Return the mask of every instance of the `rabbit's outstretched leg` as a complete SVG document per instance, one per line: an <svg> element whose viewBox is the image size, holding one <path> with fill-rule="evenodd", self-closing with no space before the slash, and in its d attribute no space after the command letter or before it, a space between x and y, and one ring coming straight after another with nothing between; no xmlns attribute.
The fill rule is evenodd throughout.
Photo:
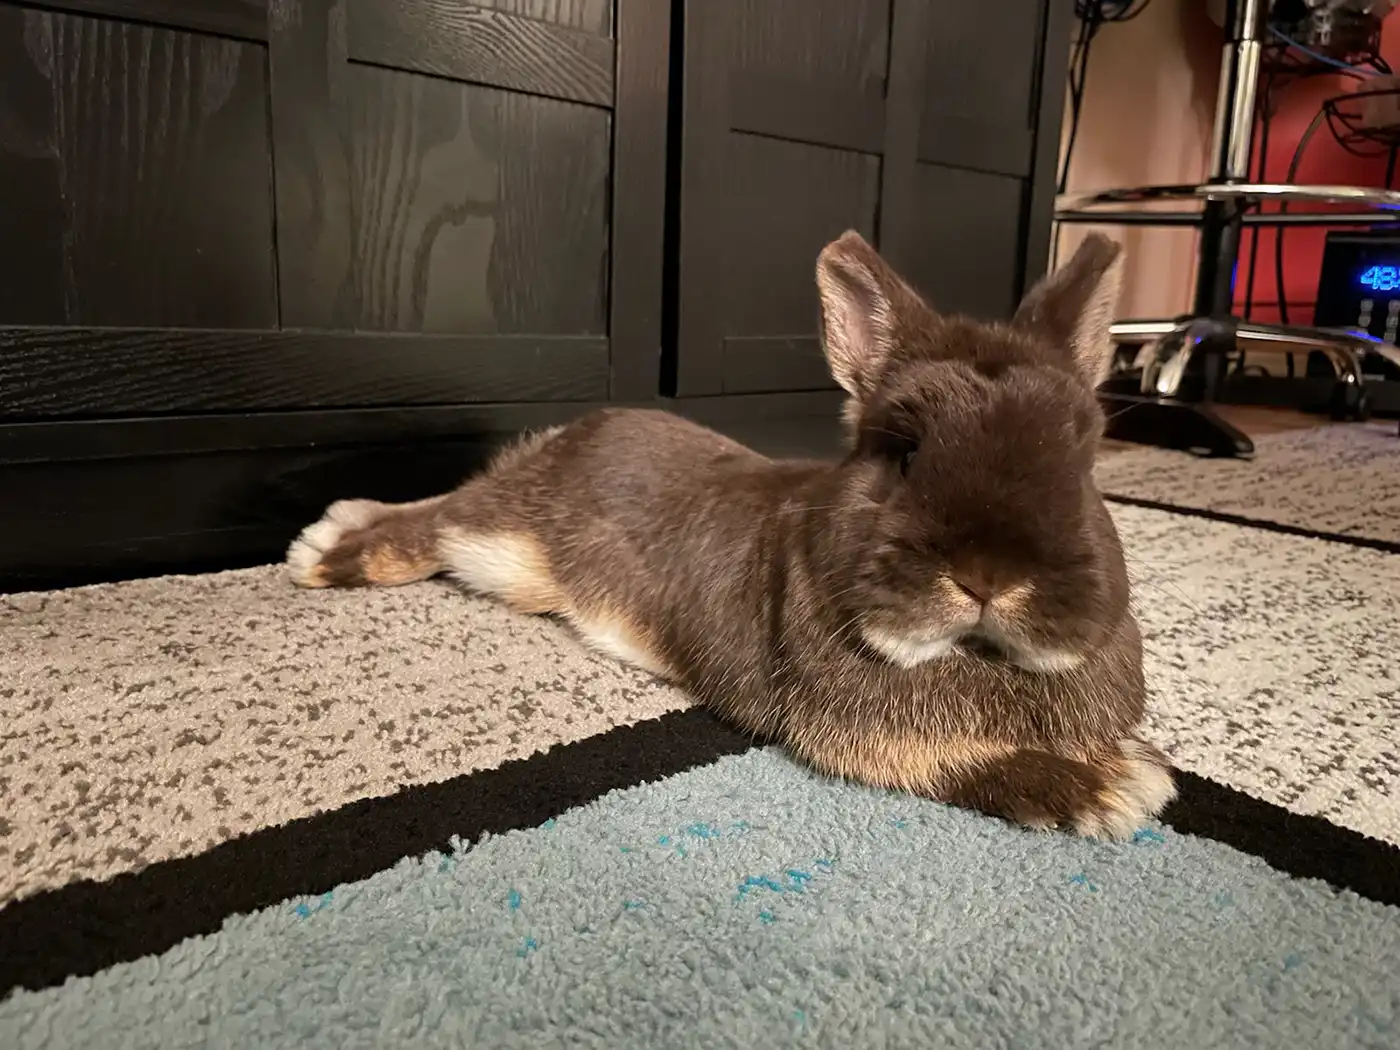
<svg viewBox="0 0 1400 1050"><path fill-rule="evenodd" d="M393 586L422 580L447 571L474 591L499 597L519 611L533 613L567 612L570 603L553 577L545 551L532 534L510 475L539 451L556 430L528 436L505 450L481 473L450 494L407 504L387 504L372 500L344 500L331 505L320 520L304 529L288 550L285 563L294 582L303 587Z"/></svg>
<svg viewBox="0 0 1400 1050"><path fill-rule="evenodd" d="M364 499L341 500L328 507L321 519L304 529L289 548L285 561L291 578L299 586L311 588L366 586L394 586L429 578L445 568L438 551L437 512L442 496L410 504L390 504Z"/></svg>
<svg viewBox="0 0 1400 1050"><path fill-rule="evenodd" d="M518 613L562 615L596 650L667 679L676 677L651 633L637 618L597 589L567 589L556 577L547 548L537 534L540 510L532 473L542 448L559 432L558 428L529 435L503 450L487 468L451 493L412 504L392 505L369 500L342 501L332 505L319 521L306 528L290 547L285 561L293 581L303 587L391 586L419 581L445 571L474 592L499 598Z"/></svg>

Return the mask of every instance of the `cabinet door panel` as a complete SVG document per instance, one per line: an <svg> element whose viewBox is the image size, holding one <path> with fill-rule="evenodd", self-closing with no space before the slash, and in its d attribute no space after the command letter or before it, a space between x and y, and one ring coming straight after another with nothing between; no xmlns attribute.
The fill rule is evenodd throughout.
<svg viewBox="0 0 1400 1050"><path fill-rule="evenodd" d="M1023 181L1007 176L921 163L916 170L916 193L921 200L946 202L951 206L919 208L911 218L908 253L902 263L907 276L937 308L994 318L1010 316L1019 297L1018 267L1022 250L1021 218Z"/></svg>
<svg viewBox="0 0 1400 1050"><path fill-rule="evenodd" d="M978 5L940 0L688 0L686 20L674 389L683 396L829 385L816 350L818 312L812 270L820 245L849 227L862 231L944 309L995 318L1008 316L1021 289L1040 271L1049 223L1058 112L1071 7L1068 0L996 0Z"/></svg>
<svg viewBox="0 0 1400 1050"><path fill-rule="evenodd" d="M866 154L751 135L732 135L729 141L730 192L729 239L736 248L726 265L723 298L724 331L742 334L724 337L724 393L736 393L767 389L780 382L792 390L831 387L814 331L816 305L812 293L814 261L822 246L847 228L856 228L873 237L879 178L879 159Z"/></svg>
<svg viewBox="0 0 1400 1050"><path fill-rule="evenodd" d="M31 301L12 293L0 300L0 323L143 324L191 327L274 326L277 321L267 117L268 105L262 49L258 45L164 28L0 6L0 33L9 59L0 70L0 104L18 133L3 146L5 253L21 284L37 293ZM32 258L40 267L25 276Z"/></svg>
<svg viewBox="0 0 1400 1050"><path fill-rule="evenodd" d="M765 69L807 85L826 84L843 92L882 92L887 63L889 31L889 4L854 2L850 0L734 0L730 9L733 22L733 68L738 69Z"/></svg>
<svg viewBox="0 0 1400 1050"><path fill-rule="evenodd" d="M608 236L609 115L605 110L557 100L355 65L350 80L354 244L359 306L356 328L375 330L477 334L607 335L606 275Z"/></svg>
<svg viewBox="0 0 1400 1050"><path fill-rule="evenodd" d="M670 0L378 0L65 0L0 0L0 320L0 420L343 408L656 396L660 369Z"/></svg>
<svg viewBox="0 0 1400 1050"><path fill-rule="evenodd" d="M581 30L604 37L612 35L613 15L613 0L480 0L481 7L519 15Z"/></svg>
<svg viewBox="0 0 1400 1050"><path fill-rule="evenodd" d="M925 104L918 151L922 160L1025 177L1030 172L1036 117L1041 19L1027 16L1033 7L1024 0L981 0L976 4L937 4L934 30L927 35Z"/></svg>
<svg viewBox="0 0 1400 1050"><path fill-rule="evenodd" d="M5 70L0 100L0 185L7 198L0 205L0 299L0 320L33 324L62 324L67 318L68 293L63 232L66 226L51 82L50 28L47 14L0 5L0 69Z"/></svg>

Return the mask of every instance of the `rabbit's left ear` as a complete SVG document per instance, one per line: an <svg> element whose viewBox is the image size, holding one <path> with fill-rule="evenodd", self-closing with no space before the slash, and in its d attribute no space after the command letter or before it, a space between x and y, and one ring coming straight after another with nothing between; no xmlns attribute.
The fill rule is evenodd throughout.
<svg viewBox="0 0 1400 1050"><path fill-rule="evenodd" d="M1013 326L1048 340L1069 354L1077 371L1091 387L1097 387L1106 377L1112 360L1113 348L1110 332L1123 282L1123 252L1120 244L1100 234L1091 234L1082 243L1071 259L1052 274L1044 278L1027 293L1012 321Z"/></svg>

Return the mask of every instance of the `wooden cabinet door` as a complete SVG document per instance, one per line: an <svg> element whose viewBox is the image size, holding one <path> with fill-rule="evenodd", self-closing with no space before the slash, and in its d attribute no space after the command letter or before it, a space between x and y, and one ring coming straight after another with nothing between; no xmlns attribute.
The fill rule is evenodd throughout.
<svg viewBox="0 0 1400 1050"><path fill-rule="evenodd" d="M867 235L939 308L990 317L1008 316L1024 285L1042 270L1047 250L1071 5L1063 0L684 0L684 103L682 135L675 388L682 396L831 387L819 349L813 267L820 247L849 227Z"/></svg>
<svg viewBox="0 0 1400 1050"><path fill-rule="evenodd" d="M669 0L71 0L0 3L0 421L433 405L488 401L592 400L655 395L659 362Z"/></svg>

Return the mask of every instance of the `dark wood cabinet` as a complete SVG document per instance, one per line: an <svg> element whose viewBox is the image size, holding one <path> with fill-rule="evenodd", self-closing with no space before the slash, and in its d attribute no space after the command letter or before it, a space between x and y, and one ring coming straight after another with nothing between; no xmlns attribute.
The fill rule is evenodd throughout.
<svg viewBox="0 0 1400 1050"><path fill-rule="evenodd" d="M1009 316L1025 284L1042 272L1046 256L1070 6L1029 0L718 0L685 5L675 387L682 396L831 387L817 344L813 263L820 246L849 227L863 232L941 308L988 317Z"/></svg>
<svg viewBox="0 0 1400 1050"><path fill-rule="evenodd" d="M556 0L208 0L184 5L158 0L71 0L20 6L0 1L0 126L8 128L0 155L6 249L0 273L0 411L7 420L157 413L259 411L536 400L594 401L655 392L659 352L668 0Z"/></svg>
<svg viewBox="0 0 1400 1050"><path fill-rule="evenodd" d="M1070 0L204 0L0 0L0 588L272 558L297 526L338 495L408 498L454 483L488 447L522 427L557 422L601 403L660 403L718 424L832 413L835 402L816 344L812 263L823 241L851 226L866 232L945 308L1002 314L1045 259Z"/></svg>

